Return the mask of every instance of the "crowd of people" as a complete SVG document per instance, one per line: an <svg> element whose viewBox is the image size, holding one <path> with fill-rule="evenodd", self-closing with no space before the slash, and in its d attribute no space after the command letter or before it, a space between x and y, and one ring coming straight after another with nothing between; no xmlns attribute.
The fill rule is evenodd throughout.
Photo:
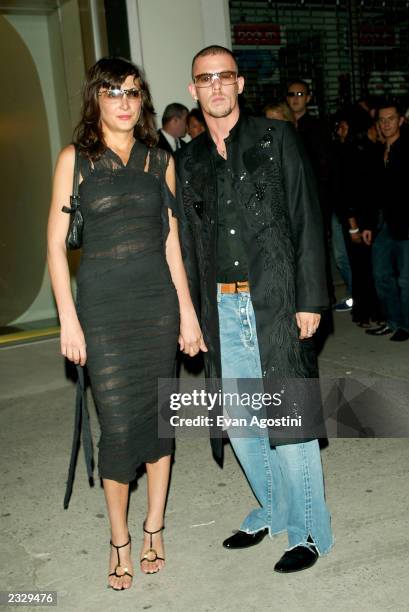
<svg viewBox="0 0 409 612"><path fill-rule="evenodd" d="M264 109L265 117L289 121L294 124L304 143L314 170L329 243L328 253L333 259L345 285L346 295L340 302L335 299L330 272L328 277L334 311L351 312L353 321L373 336L389 336L392 341L405 341L409 339L409 209L405 185L409 159L409 119L394 99L366 98L338 112L331 118L330 125L308 113L308 105L311 99L310 87L306 81L299 79L289 83L285 99L267 104Z"/></svg>

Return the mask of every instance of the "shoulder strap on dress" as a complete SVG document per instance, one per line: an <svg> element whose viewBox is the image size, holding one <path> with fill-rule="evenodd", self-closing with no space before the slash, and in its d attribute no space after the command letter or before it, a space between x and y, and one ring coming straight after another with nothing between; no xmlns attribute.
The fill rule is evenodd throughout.
<svg viewBox="0 0 409 612"><path fill-rule="evenodd" d="M166 171L171 155L170 153L160 148L156 147L149 148L149 165L148 172L160 177L164 178L166 174Z"/></svg>
<svg viewBox="0 0 409 612"><path fill-rule="evenodd" d="M83 179L84 179L89 176L92 171L92 168L91 161L86 157L81 154L79 154L79 165L80 173Z"/></svg>

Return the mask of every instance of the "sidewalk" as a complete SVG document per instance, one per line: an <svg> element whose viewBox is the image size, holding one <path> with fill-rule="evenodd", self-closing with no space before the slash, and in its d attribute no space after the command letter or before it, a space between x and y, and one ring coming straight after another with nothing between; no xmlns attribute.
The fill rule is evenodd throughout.
<svg viewBox="0 0 409 612"><path fill-rule="evenodd" d="M408 473L409 451L408 439L333 439L322 453L328 503L331 510L336 543L332 552L307 571L291 575L277 575L272 568L288 544L283 534L245 551L227 551L220 546L255 503L228 445L223 471L213 462L207 440L181 440L177 447L164 532L167 562L164 571L150 577L141 574L137 565L145 506L146 477L142 477L131 494L130 525L134 545L135 577L132 590L118 593L105 589L110 536L101 486L88 487L82 453L78 463L76 480L69 510L64 512L62 504L72 436L74 388L66 381L56 339L33 344L0 350L1 389L0 393L1 519L0 548L0 589L57 590L59 610L87 612L150 610L157 612L266 612L272 610L290 612L407 611L407 569L409 561ZM320 358L321 374L345 376L378 376L409 379L409 342L396 345L387 338L372 338L353 325L347 313L335 313L336 334L330 338ZM93 435L97 440L98 427L91 401Z"/></svg>

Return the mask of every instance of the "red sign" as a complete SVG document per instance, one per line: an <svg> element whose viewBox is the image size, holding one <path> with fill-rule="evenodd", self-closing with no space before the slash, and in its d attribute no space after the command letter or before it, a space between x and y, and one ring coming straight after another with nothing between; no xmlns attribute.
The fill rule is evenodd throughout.
<svg viewBox="0 0 409 612"><path fill-rule="evenodd" d="M235 24L233 28L233 44L240 45L276 46L281 44L281 29L279 25L266 23L254 23L252 24L246 23Z"/></svg>

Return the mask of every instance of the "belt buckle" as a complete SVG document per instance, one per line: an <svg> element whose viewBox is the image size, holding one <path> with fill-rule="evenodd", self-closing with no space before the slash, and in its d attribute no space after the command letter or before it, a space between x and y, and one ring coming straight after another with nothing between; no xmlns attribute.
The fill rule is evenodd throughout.
<svg viewBox="0 0 409 612"><path fill-rule="evenodd" d="M248 281L235 281L236 291L237 292L244 292L248 290Z"/></svg>

